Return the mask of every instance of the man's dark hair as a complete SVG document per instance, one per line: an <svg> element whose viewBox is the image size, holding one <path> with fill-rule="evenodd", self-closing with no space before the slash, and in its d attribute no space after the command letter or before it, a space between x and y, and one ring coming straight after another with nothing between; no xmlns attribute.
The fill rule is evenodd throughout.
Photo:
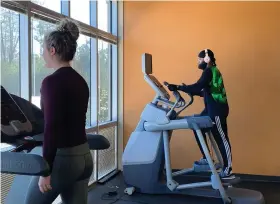
<svg viewBox="0 0 280 204"><path fill-rule="evenodd" d="M213 51L209 49L207 49L208 56L210 57L211 61L212 62L215 67L216 65L216 61ZM205 51L206 50L203 50L199 52L198 57L200 58L204 58L206 54Z"/></svg>

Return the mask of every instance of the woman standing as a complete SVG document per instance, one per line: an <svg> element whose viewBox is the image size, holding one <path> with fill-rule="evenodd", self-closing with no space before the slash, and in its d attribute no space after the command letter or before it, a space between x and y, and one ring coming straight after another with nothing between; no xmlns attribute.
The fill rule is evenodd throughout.
<svg viewBox="0 0 280 204"><path fill-rule="evenodd" d="M43 56L46 68L54 68L55 72L44 79L42 83L41 92L41 104L44 115L45 124L44 133L43 156L50 166L50 174L46 177L33 177L25 203L28 204L51 204L57 197L60 194L64 204L87 204L88 183L93 170L93 163L85 132L86 115L89 97L89 88L84 78L73 69L70 64L75 55L77 47L77 40L79 36L79 30L77 25L70 20L64 19L55 30L45 35Z"/></svg>

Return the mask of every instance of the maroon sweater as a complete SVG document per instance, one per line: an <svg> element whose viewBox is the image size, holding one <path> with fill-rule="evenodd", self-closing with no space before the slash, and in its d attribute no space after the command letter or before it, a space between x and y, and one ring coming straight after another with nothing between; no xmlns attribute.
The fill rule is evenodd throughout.
<svg viewBox="0 0 280 204"><path fill-rule="evenodd" d="M72 147L85 143L87 141L85 129L86 121L86 115L89 98L89 89L87 84L83 77L76 72L72 67L62 67L44 79L42 83L41 92L41 106L44 113L45 126L44 129L43 156L50 166L50 173L51 173L57 148Z"/></svg>

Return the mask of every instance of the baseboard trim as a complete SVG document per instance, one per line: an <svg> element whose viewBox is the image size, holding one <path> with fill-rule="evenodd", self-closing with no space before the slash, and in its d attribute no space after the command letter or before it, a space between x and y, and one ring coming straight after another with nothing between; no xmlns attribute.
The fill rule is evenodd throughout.
<svg viewBox="0 0 280 204"><path fill-rule="evenodd" d="M275 182L280 183L280 176L274 176L262 175L246 174L238 173L234 173L234 175L240 177L241 180L243 181L260 182ZM193 176L198 175L207 177L211 174L209 173L190 173L192 174L187 174ZM174 171L178 171L181 169L174 169L171 171L176 172Z"/></svg>
<svg viewBox="0 0 280 204"><path fill-rule="evenodd" d="M235 175L239 177L244 181L248 181L263 182L275 182L280 183L280 176L274 176L260 175L246 174L236 173Z"/></svg>

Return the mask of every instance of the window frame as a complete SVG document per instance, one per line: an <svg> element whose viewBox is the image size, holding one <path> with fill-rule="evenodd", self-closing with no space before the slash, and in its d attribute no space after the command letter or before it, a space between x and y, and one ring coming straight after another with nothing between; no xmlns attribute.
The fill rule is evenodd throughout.
<svg viewBox="0 0 280 204"><path fill-rule="evenodd" d="M101 129L108 127L118 126L118 57L118 22L117 18L118 14L118 1L113 1L111 0L109 4L108 21L108 32L98 29L98 10L97 1L89 1L90 17L90 23L89 25L74 19L79 25L80 30L83 35L90 37L90 63L91 67L90 72L90 82L89 86L91 87L90 100L91 107L90 110L90 127L85 127L87 132L97 132ZM60 13L34 3L30 1L1 1L1 7L18 12L20 21L19 26L20 60L19 72L20 78L20 96L25 99L31 102L32 100L32 22L32 18L55 24L62 18L68 17L67 18L72 19L70 13L70 1L61 0L61 9ZM98 122L98 115L97 113L99 109L98 78L99 57L98 52L98 39L109 43L109 54L110 77L109 111L110 120L100 124ZM119 137L115 134L116 141L115 148L118 153L118 141ZM98 177L98 163L95 168L96 172L95 181ZM98 161L98 155L96 150L95 161ZM118 160L116 160L116 169L118 166Z"/></svg>
<svg viewBox="0 0 280 204"><path fill-rule="evenodd" d="M98 126L98 117L95 116L99 108L98 105L99 98L98 97L98 83L99 85L98 76L98 61L99 57L98 52L98 39L109 43L109 76L110 80L109 97L109 120L103 123L105 123L117 121L117 72L116 74L117 66L117 49L113 49L114 44L117 48L118 39L117 41L117 6L118 2L114 1L110 1L109 5L108 20L108 32L98 29L98 7L97 5L98 1L89 1L90 17L90 25L88 25L75 19L74 20L78 23L82 34L91 38L90 46L91 66L90 77L91 75L89 87L91 87L90 100L91 108L90 127L85 127L88 128ZM62 18L66 17L72 19L70 16L70 1L61 1L61 13L57 13L57 12L29 1L1 1L1 6L19 13L20 27L19 31L20 45L20 96L30 101L32 98L32 39L31 18L40 20L55 24Z"/></svg>

